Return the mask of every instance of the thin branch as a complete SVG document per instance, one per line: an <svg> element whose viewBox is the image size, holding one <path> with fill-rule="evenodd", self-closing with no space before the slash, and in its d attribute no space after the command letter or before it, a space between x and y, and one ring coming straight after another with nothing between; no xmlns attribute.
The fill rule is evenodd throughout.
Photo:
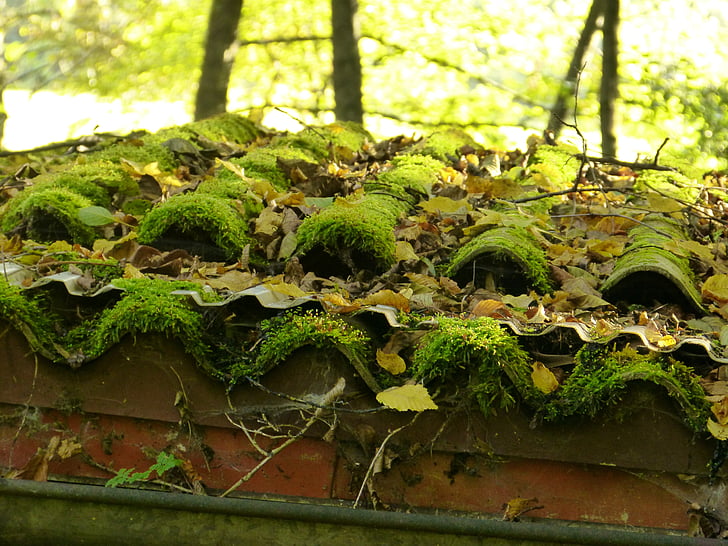
<svg viewBox="0 0 728 546"><path fill-rule="evenodd" d="M604 188L599 186L595 187L591 187L578 189L572 188L556 191L544 193L533 196L526 197L513 200L508 200L508 202L518 204L533 201L550 197L558 196L578 192L603 192Z"/></svg>
<svg viewBox="0 0 728 546"><path fill-rule="evenodd" d="M244 40L237 40L237 46L260 45L267 45L281 43L291 43L309 41L327 41L332 38L329 36L296 36L292 37L282 37L266 39Z"/></svg>
<svg viewBox="0 0 728 546"><path fill-rule="evenodd" d="M219 496L225 497L238 488L244 483L248 481L266 464L284 449L304 436L307 431L319 420L325 408L330 406L335 400L343 395L346 383L344 379L340 378L334 387L324 395L324 404L316 410L296 435L290 437L284 442L267 453L266 457L260 461L257 465Z"/></svg>
<svg viewBox="0 0 728 546"><path fill-rule="evenodd" d="M332 406L324 404L320 404L313 401L296 397L288 394L275 391L272 390L250 377L246 377L247 381L252 385L266 393L299 404L324 410L361 414L381 412L385 409L387 409L382 406L374 408L364 409L358 410L336 406Z"/></svg>
<svg viewBox="0 0 728 546"><path fill-rule="evenodd" d="M362 484L355 501L352 507L357 508L363 494L364 489L369 483L376 467L383 454L385 447L391 438L402 430L412 425L421 413L417 413L410 423L403 425L392 431L387 435L380 445L371 462L363 479Z"/></svg>
<svg viewBox="0 0 728 546"><path fill-rule="evenodd" d="M633 162L622 161L614 158L589 156L584 154L576 154L578 159L590 161L595 163L616 165L628 167L634 169L644 169L675 172L679 170L675 168L667 166L662 166L655 163ZM660 151L664 145L664 143L660 146Z"/></svg>

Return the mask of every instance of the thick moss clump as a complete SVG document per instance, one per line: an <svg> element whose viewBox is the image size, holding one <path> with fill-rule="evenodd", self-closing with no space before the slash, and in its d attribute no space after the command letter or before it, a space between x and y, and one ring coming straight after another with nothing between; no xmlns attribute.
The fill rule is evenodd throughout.
<svg viewBox="0 0 728 546"><path fill-rule="evenodd" d="M445 166L442 162L427 156L405 156L397 156L392 161L393 168L380 174L376 181L367 183L365 187L370 191L376 189L382 191L402 189L415 201L410 204L415 205L423 195L427 195L432 186L438 179L438 174Z"/></svg>
<svg viewBox="0 0 728 546"><path fill-rule="evenodd" d="M300 160L314 163L317 159L310 153L303 150L291 147L262 147L251 150L244 158L234 159L230 161L243 169L246 176L256 179L267 180L278 190L282 191L288 189L291 184L286 172L279 164L279 160ZM225 169L221 171L218 176L222 178L235 178L239 180L237 175Z"/></svg>
<svg viewBox="0 0 728 546"><path fill-rule="evenodd" d="M557 191L567 189L573 185L581 162L576 156L579 152L576 148L564 145L553 146L547 145L540 145L534 152L529 161L529 170L531 174L531 181L546 191Z"/></svg>
<svg viewBox="0 0 728 546"><path fill-rule="evenodd" d="M201 314L191 308L186 298L171 292L183 289L200 291L200 287L194 283L176 282L144 278L120 280L114 283L125 289L122 299L112 307L104 310L98 318L77 328L69 337L70 343L83 353L85 360L95 359L121 340L126 334L161 333L171 338L176 338L184 345L185 351L193 356L198 363L210 373L211 368L208 364L209 349L203 336L206 329L206 323Z"/></svg>
<svg viewBox="0 0 728 546"><path fill-rule="evenodd" d="M277 139L271 144L275 147L291 147L309 152L313 158L320 160L325 159L336 153L335 148L344 148L352 152L359 150L366 140L373 140L370 134L360 125L353 122L338 122L326 126L306 129L298 133L284 136Z"/></svg>
<svg viewBox="0 0 728 546"><path fill-rule="evenodd" d="M190 248L193 252L197 251L204 252L204 245L212 245L221 251L225 258L231 260L239 258L245 246L254 242L248 235L247 215L253 210L238 210L233 200L216 197L208 194L190 194L178 194L152 209L143 219L139 227L138 236L139 243L161 246L163 250L171 250L168 246L178 248L187 248L191 245L199 248ZM213 255L217 253L214 249L210 249Z"/></svg>
<svg viewBox="0 0 728 546"><path fill-rule="evenodd" d="M203 137L212 141L222 140L243 144L251 141L260 135L260 131L250 119L231 113L225 113L213 117L188 124L183 127Z"/></svg>
<svg viewBox="0 0 728 546"><path fill-rule="evenodd" d="M400 214L406 209L401 200L387 195L369 194L363 197L355 196L346 200L339 201L315 215L305 219L298 229L298 254L305 255L315 249L322 250L331 257L341 261L351 270L368 269L376 271L384 271L395 263L395 240L393 228Z"/></svg>
<svg viewBox="0 0 728 546"><path fill-rule="evenodd" d="M515 264L516 268L520 269L522 275L533 288L541 293L547 293L552 290L548 264L545 253L533 236L524 229L516 226L494 228L479 235L458 250L452 258L451 263L447 270L447 276L455 276L459 273L470 275L469 270L469 265L477 260L480 268L486 270L492 265L502 268L507 263ZM509 282L514 279L507 279L518 272L499 275Z"/></svg>
<svg viewBox="0 0 728 546"><path fill-rule="evenodd" d="M169 171L177 166L178 162L174 154L164 143L172 137L169 132L161 131L156 134L148 134L138 138L129 138L103 148L90 154L93 159L107 161L118 164L123 159L143 166L157 161L160 170ZM181 136L187 133L180 133Z"/></svg>
<svg viewBox="0 0 728 546"><path fill-rule="evenodd" d="M138 186L123 169L107 161L88 163L79 163L66 170L42 174L33 180L33 184L9 200L0 222L0 229L7 232L19 229L29 237L44 241L54 241L52 233L65 231L69 234L57 238L70 237L73 242L87 244L94 231L81 224L77 217L77 209L91 205L101 206L107 208L111 207L111 195L116 192L131 194L138 193Z"/></svg>
<svg viewBox="0 0 728 546"><path fill-rule="evenodd" d="M620 351L612 351L605 345L588 344L575 354L577 364L572 373L557 392L558 396L544 406L543 413L546 420L556 420L576 415L593 417L617 405L629 382L639 380L653 383L664 388L682 409L686 423L695 431L703 431L709 414L709 405L697 377L686 366L670 357L655 353L644 355L629 347Z"/></svg>
<svg viewBox="0 0 728 546"><path fill-rule="evenodd" d="M14 206L8 208L7 212L3 217L0 226L4 232L20 233L23 237L45 242L64 240L84 245L89 245L93 243L96 234L93 228L81 222L78 216L79 209L90 206L94 204L91 200L70 190L59 187L52 186L42 191L29 192L23 199L18 200Z"/></svg>
<svg viewBox="0 0 728 546"><path fill-rule="evenodd" d="M40 305L36 299L28 297L21 288L11 285L0 274L0 318L9 322L12 326L23 334L32 349L50 360L68 359L68 352L57 344L53 334L55 317Z"/></svg>
<svg viewBox="0 0 728 546"><path fill-rule="evenodd" d="M521 348L516 338L504 331L495 320L483 317L472 320L440 317L436 329L425 335L413 357L413 373L416 378L447 383L457 383L458 375L464 379L485 415L489 415L496 407L505 408L515 405L516 390L524 400L533 405L540 404L544 397L533 385L530 375L532 371L527 353Z"/></svg>
<svg viewBox="0 0 728 546"><path fill-rule="evenodd" d="M457 128L448 128L433 133L425 139L413 147L410 153L415 154L428 156L444 162L451 162L453 158L458 158L460 155L460 150L465 146L476 148L480 147L469 134L461 129Z"/></svg>
<svg viewBox="0 0 728 546"><path fill-rule="evenodd" d="M259 211L259 207L262 203L261 199L250 192L250 185L245 181L239 178L217 177L202 181L194 192L198 195L204 194L229 199L235 199L245 203L245 207L248 214L253 214Z"/></svg>
<svg viewBox="0 0 728 546"><path fill-rule="evenodd" d="M246 366L239 366L235 372L236 377L248 376L259 377L275 366L283 362L296 350L305 346L312 346L322 349L335 349L341 352L351 363L368 386L377 393L380 389L367 364L373 360L370 347L371 340L364 331L350 324L338 316L318 311L301 312L298 309L262 322L261 326L263 337L255 362Z"/></svg>
<svg viewBox="0 0 728 546"><path fill-rule="evenodd" d="M680 200L689 203L694 202L699 196L702 190L702 186L679 172L645 170L640 173L636 180L634 188L636 191L643 192L648 191L657 192L661 195Z"/></svg>
<svg viewBox="0 0 728 546"><path fill-rule="evenodd" d="M394 228L399 218L415 205L437 179L437 174L444 167L442 163L429 157L413 156L403 156L393 160L393 168L379 175L378 180L366 183L364 196L355 195L335 201L333 205L314 215L305 219L298 230L298 253L305 256L315 249L325 253L337 263L342 263L349 272L365 269L381 272L386 270L396 262ZM320 255L307 260L312 268L322 261ZM331 260L324 260L324 263L331 264ZM340 271L330 271L332 275Z"/></svg>

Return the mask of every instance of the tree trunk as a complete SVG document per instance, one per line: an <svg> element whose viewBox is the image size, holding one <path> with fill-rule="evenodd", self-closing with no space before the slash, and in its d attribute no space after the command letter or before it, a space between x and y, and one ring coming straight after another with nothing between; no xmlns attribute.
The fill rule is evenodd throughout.
<svg viewBox="0 0 728 546"><path fill-rule="evenodd" d="M584 58L592 37L596 30L599 16L603 13L604 5L604 0L593 0L591 7L575 49L571 62L556 100L552 109L548 124L547 131L553 134L553 138L558 138L563 125L561 121L565 119L568 99L574 94L578 76L584 64Z"/></svg>
<svg viewBox="0 0 728 546"><path fill-rule="evenodd" d="M619 15L619 0L606 0L604 12L603 33L603 58L600 97L600 112L602 143L602 154L606 157L616 157L616 136L614 130L615 107L618 94L618 37Z"/></svg>
<svg viewBox="0 0 728 546"><path fill-rule="evenodd" d="M335 99L335 114L337 119L345 121L353 121L361 123L363 119L362 94L361 87L362 83L361 64L358 47L358 31L356 24L357 0L331 0L332 14L333 72L333 80Z"/></svg>
<svg viewBox="0 0 728 546"><path fill-rule="evenodd" d="M227 93L231 71L237 49L237 30L242 10L243 0L213 0L209 17L201 75L195 103L195 119L197 120L225 112L227 105Z"/></svg>

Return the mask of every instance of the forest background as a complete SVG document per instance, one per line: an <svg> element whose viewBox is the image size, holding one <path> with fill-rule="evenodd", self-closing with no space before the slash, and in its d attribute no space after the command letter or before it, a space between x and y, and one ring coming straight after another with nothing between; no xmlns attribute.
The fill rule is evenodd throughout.
<svg viewBox="0 0 728 546"><path fill-rule="evenodd" d="M36 145L75 136L93 131L120 131L176 124L223 109L249 114L269 127L298 130L301 123L317 124L359 117L376 137L429 132L441 125L462 127L488 147L510 148L524 145L526 136L550 129L581 147L581 133L590 149L630 160L652 157L667 138L671 139L660 156L703 168L725 168L728 151L728 42L723 38L728 20L722 1L640 0L621 3L617 0L520 0L510 3L494 0L432 0L418 3L383 0L297 0L0 0L0 124L6 128L5 147L12 148L32 142ZM124 113L106 122L102 112Z"/></svg>

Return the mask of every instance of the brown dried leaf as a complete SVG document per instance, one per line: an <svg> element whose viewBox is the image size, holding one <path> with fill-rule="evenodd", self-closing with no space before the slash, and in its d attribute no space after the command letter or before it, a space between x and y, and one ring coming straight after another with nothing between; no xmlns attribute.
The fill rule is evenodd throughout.
<svg viewBox="0 0 728 546"><path fill-rule="evenodd" d="M512 499L504 505L505 511L503 516L503 520L508 521L515 521L523 514L530 511L544 508L544 505L537 505L539 499L535 498L523 498L517 497Z"/></svg>

